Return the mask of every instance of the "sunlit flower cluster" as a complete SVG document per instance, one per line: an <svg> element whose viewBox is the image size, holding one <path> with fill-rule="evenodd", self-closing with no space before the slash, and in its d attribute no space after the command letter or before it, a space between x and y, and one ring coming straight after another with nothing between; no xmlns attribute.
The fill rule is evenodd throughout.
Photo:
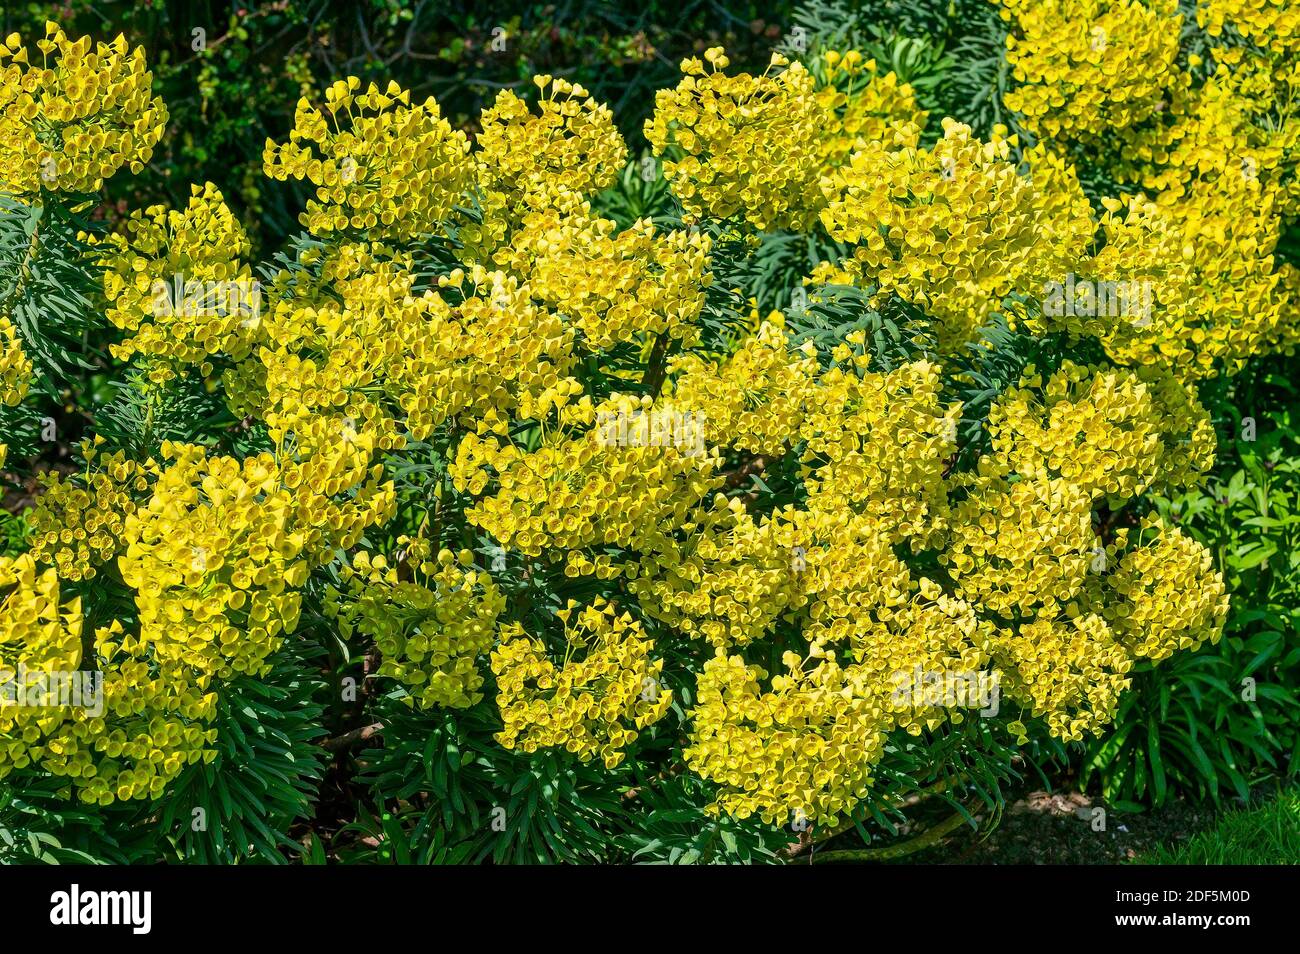
<svg viewBox="0 0 1300 954"><path fill-rule="evenodd" d="M67 792L83 802L107 805L119 800L158 797L185 766L214 755L215 731L207 727L215 712L216 694L206 691L207 680L182 667L153 663L145 652L126 649L118 622L96 632L93 642L93 660L84 657L81 600L62 601L57 570L39 570L30 554L13 559L0 557L0 669L7 684L1 687L12 704L0 705L0 779L18 770L35 768L67 783ZM83 688L72 690L55 679L74 680Z"/></svg>
<svg viewBox="0 0 1300 954"><path fill-rule="evenodd" d="M45 38L36 41L37 54L24 47L18 33L11 34L0 47L0 185L14 194L36 194L43 190L79 193L93 192L125 165L138 174L149 161L169 118L165 104L151 93L152 75L146 68L144 47L131 47L121 35L109 43L93 43L90 36L72 40L55 23L46 23Z"/></svg>
<svg viewBox="0 0 1300 954"><path fill-rule="evenodd" d="M1162 108L1170 92L1189 81L1177 66L1181 21L1177 0L1000 0L1002 17L1015 27L1007 38L1006 58L1017 84L1005 95L1006 106L1021 115L1028 129L1052 139L1086 140L1104 137L1114 129L1134 126Z"/></svg>
<svg viewBox="0 0 1300 954"><path fill-rule="evenodd" d="M427 540L403 538L401 555L393 563L380 554L359 553L343 573L348 591L334 594L326 610L338 618L344 637L361 634L373 639L383 658L376 674L395 679L409 689L408 701L422 708L437 706L461 708L476 704L482 697L483 676L477 660L491 649L496 635L496 621L505 608L505 601L487 573L473 569L473 554L465 550L456 555L445 549L433 556Z"/></svg>
<svg viewBox="0 0 1300 954"><path fill-rule="evenodd" d="M328 86L323 109L303 99L298 103L288 143L267 142L264 154L265 174L276 179L307 179L317 188L300 219L314 236L366 232L379 240L404 239L439 231L471 186L473 171L467 136L451 127L432 98L412 106L410 93L391 81L384 91L372 82L364 90L355 76Z"/></svg>
<svg viewBox="0 0 1300 954"><path fill-rule="evenodd" d="M503 628L500 645L491 654L491 668L497 679L497 700L504 728L495 737L506 748L532 752L548 747L560 747L586 762L599 756L608 769L617 766L640 731L662 718L672 704L672 693L659 681L663 663L650 656L654 645L637 622L614 604L599 600L575 612L574 605L558 612L565 625L565 654L559 666L552 661L543 642L527 634L517 623Z"/></svg>
<svg viewBox="0 0 1300 954"><path fill-rule="evenodd" d="M113 359L134 364L158 389L201 385L239 423L162 445L151 458L89 443L80 469L33 480L30 553L0 559L0 666L103 671L106 710L0 709L0 776L37 769L62 778L87 803L158 797L184 767L213 756L215 706L231 681L264 679L289 640L322 630L370 664L364 676L420 713L467 709L492 721L497 744L524 754L559 751L613 770L648 741L708 784L715 813L834 826L858 811L892 738L919 739L974 718L977 705L917 697L916 673L997 677L1011 718L1037 717L1060 740L1098 732L1113 718L1133 668L1218 639L1228 602L1209 552L1176 527L1147 517L1150 495L1176 493L1210 470L1216 439L1196 386L1262 352L1296 347L1300 273L1276 261L1284 227L1300 206L1294 171L1296 123L1283 114L1293 23L1269 1L1207 4L1202 16L1260 38L1271 54L1224 54L1213 71L1182 59L1173 0L1004 1L1013 84L1005 102L1035 143L994 125L986 141L952 118L927 137L919 92L854 49L738 75L720 48L684 63L681 83L659 94L646 130L673 196L643 219L601 210L629 155L610 110L570 81L538 76L538 96L501 92L471 138L394 84L334 83L321 107L300 101L287 143L266 145L266 174L313 184L300 235L254 283L249 239L214 185L195 187L185 209L144 208L98 246ZM159 117L140 58L119 43L95 54L59 35L60 70L37 74L7 42L0 109L0 159L14 151L20 195L37 188L25 136L68 135L68 110L117 130L85 146L109 155L64 171L84 187L147 155ZM838 328L712 283L774 230L829 253L795 280L814 303L830 302L826 284L846 285L863 307ZM14 322L0 316L0 405L23 403L36 375ZM36 88L69 82L96 55L111 77L47 113ZM82 621L88 581L122 590L117 613ZM237 289L246 308L191 299L188 282ZM1120 153L1100 187L1094 156L1108 148ZM1218 126L1239 155L1214 156Z"/></svg>
<svg viewBox="0 0 1300 954"><path fill-rule="evenodd" d="M196 365L204 376L212 373L211 357L223 353L238 361L247 355L257 337L261 306L261 292L246 260L251 249L247 234L212 183L191 187L191 199L183 211L157 206L132 213L123 232L111 234L104 249L104 293L110 304L106 316L115 326L132 334L112 350L123 361L138 353L156 361L154 380L166 380L179 367Z"/></svg>
<svg viewBox="0 0 1300 954"><path fill-rule="evenodd" d="M1051 276L1060 250L1051 231L1040 228L1042 212L1057 201L1039 193L1032 178L1022 175L1010 158L1015 139L1002 138L998 129L989 143L980 142L968 127L945 118L944 135L932 149L891 149L881 142L867 143L823 183L827 201L820 220L832 237L851 246L851 255L845 261L820 265L813 278L871 285L878 299L892 293L924 309L935 321L941 349L956 350L972 339L1012 289L1032 287Z"/></svg>
<svg viewBox="0 0 1300 954"><path fill-rule="evenodd" d="M126 457L125 453L101 454L92 443L82 448L85 470L66 476L51 472L41 476L42 491L28 517L32 529L31 552L39 563L55 567L61 579L71 581L89 580L95 577L99 567L118 556L122 549L126 517L135 511L137 501L149 489L150 479L157 471L152 461L142 465Z"/></svg>
<svg viewBox="0 0 1300 954"><path fill-rule="evenodd" d="M1188 479L1184 458L1190 451L1198 471L1206 471L1213 462L1213 427L1204 411L1189 419L1163 403L1161 390L1130 370L1091 368L1067 361L1046 380L1031 365L1017 387L1006 389L992 405L987 423L994 449L1021 475L1064 479L1094 497L1105 496L1117 501L1131 499L1156 484L1179 486ZM1185 410L1191 410L1194 397L1190 396Z"/></svg>
<svg viewBox="0 0 1300 954"><path fill-rule="evenodd" d="M799 63L790 64L776 53L767 73L757 77L747 74L729 76L723 72L730 62L719 47L706 51L705 62L691 57L681 63L685 77L676 89L658 92L654 117L646 123L645 132L657 155L665 155L664 175L690 214L718 219L742 218L756 229L803 228L811 224L820 205L818 182L822 170L820 145L827 116L815 94L813 76Z"/></svg>
<svg viewBox="0 0 1300 954"><path fill-rule="evenodd" d="M33 368L23 349L17 329L7 317L0 316L0 405L12 407L18 405L26 396L33 378Z"/></svg>
<svg viewBox="0 0 1300 954"><path fill-rule="evenodd" d="M1197 18L1211 36L1220 37L1226 26L1230 26L1243 36L1263 46L1269 47L1279 52L1300 52L1300 11L1287 0L1202 0L1197 6Z"/></svg>

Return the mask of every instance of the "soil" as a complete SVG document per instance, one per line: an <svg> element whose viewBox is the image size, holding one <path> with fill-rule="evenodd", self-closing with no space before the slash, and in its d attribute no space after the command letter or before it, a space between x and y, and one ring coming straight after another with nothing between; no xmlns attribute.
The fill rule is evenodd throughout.
<svg viewBox="0 0 1300 954"><path fill-rule="evenodd" d="M1104 808L1100 800L1083 793L1032 791L1010 803L997 825L982 835L968 835L968 829L944 844L904 859L907 863L973 864L1113 864L1130 862L1147 850L1160 845L1175 845L1212 824L1219 813L1214 807L1174 800L1160 808L1134 813Z"/></svg>

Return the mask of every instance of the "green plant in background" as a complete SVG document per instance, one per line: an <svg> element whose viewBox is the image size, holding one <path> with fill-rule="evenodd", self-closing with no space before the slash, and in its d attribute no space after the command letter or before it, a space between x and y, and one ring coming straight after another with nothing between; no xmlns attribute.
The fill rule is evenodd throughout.
<svg viewBox="0 0 1300 954"><path fill-rule="evenodd" d="M1151 865L1292 865L1300 863L1300 794L1292 788L1278 792L1257 807L1229 811L1209 830L1196 833L1184 843L1162 847L1139 856L1133 863Z"/></svg>

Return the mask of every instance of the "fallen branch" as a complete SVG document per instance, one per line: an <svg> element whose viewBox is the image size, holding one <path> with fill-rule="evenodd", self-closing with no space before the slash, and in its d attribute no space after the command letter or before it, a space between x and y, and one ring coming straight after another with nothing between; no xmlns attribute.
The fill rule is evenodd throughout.
<svg viewBox="0 0 1300 954"><path fill-rule="evenodd" d="M336 737L326 740L322 745L327 751L336 752L344 750L352 745L369 739L382 733L384 726L381 722L355 729Z"/></svg>

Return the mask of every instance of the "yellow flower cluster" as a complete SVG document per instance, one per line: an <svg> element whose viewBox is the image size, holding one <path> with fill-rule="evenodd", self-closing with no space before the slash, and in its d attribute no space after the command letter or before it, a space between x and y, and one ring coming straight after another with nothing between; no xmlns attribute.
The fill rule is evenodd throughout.
<svg viewBox="0 0 1300 954"><path fill-rule="evenodd" d="M563 748L585 762L599 756L607 768L614 768L625 758L625 748L637 739L638 732L662 718L672 704L673 694L659 681L663 663L650 657L654 642L646 637L640 624L612 604L599 599L580 610L570 626L574 605L558 612L565 624L565 655L560 667L555 665L541 640L528 636L517 623L502 628L500 645L491 653L491 668L497 679L497 700L504 728L495 737L502 746L530 753L549 747Z"/></svg>
<svg viewBox="0 0 1300 954"><path fill-rule="evenodd" d="M101 566L117 557L122 549L126 518L136 510L136 501L150 486L150 479L157 471L153 462L141 463L128 459L123 452L100 455L96 443L82 446L85 470L65 477L53 472L41 475L40 482L44 489L27 517L32 529L31 554L40 564L54 566L61 580L76 581L93 579Z"/></svg>
<svg viewBox="0 0 1300 954"><path fill-rule="evenodd" d="M197 366L204 377L212 375L212 357L222 353L238 361L247 356L257 336L261 307L261 289L245 260L251 251L248 237L215 185L191 186L191 198L183 212L158 205L132 213L125 226L126 232L109 235L103 257L105 294L110 304L106 315L113 325L132 334L120 344L112 346L113 355L124 361L138 354L153 360L152 379L163 382L184 366Z"/></svg>
<svg viewBox="0 0 1300 954"><path fill-rule="evenodd" d="M1172 408L1162 403L1163 391L1130 370L1086 367L1067 361L1045 380L1031 364L1017 386L1004 391L991 406L987 424L994 452L1002 457L1011 469L1027 477L1062 478L1093 498L1106 497L1114 501L1131 499L1152 487L1178 486L1189 480L1188 463L1198 472L1206 472L1213 463L1214 437L1210 418L1189 393L1185 407ZM1181 388L1176 379L1169 382L1170 387Z"/></svg>
<svg viewBox="0 0 1300 954"><path fill-rule="evenodd" d="M368 470L371 448L358 441L357 446L339 445L334 455L321 454L297 464L265 453L241 461L227 457L208 457L201 446L165 443L162 453L171 461L156 479L151 497L126 518L126 551L118 562L124 581L135 590L140 624L139 638L125 637L121 644L129 651L148 645L161 657L223 679L235 673L263 674L269 667L268 658L297 626L301 604L300 589L314 564L329 560L336 548L355 546L366 527L389 518L393 504L391 486L378 487L378 468ZM354 498L333 500L355 487Z"/></svg>
<svg viewBox="0 0 1300 954"><path fill-rule="evenodd" d="M31 555L0 559L0 668L7 682L5 693L24 692L23 704L0 705L0 779L29 766L67 781L83 802L105 805L133 798L157 798L186 765L214 757L215 730L206 727L215 714L216 695L206 691L207 680L177 666L155 666L143 652L126 650L119 641L121 626L116 623L94 634L94 660L83 660L81 600L61 604L57 571L39 571Z"/></svg>
<svg viewBox="0 0 1300 954"><path fill-rule="evenodd" d="M486 197L485 212L495 208L517 216L527 209L553 208L559 195L591 196L613 183L626 161L627 149L608 107L595 101L582 86L544 74L533 79L542 95L535 115L525 101L509 90L501 90L493 106L483 112L476 152L478 187Z"/></svg>
<svg viewBox="0 0 1300 954"><path fill-rule="evenodd" d="M762 690L767 673L738 656L720 654L706 662L697 680L697 704L692 713L694 732L684 754L688 767L721 787L714 807L740 819L756 815L769 824L816 822L832 825L870 793L872 767L882 754L889 726L886 710L871 688L872 677L852 667L842 667L832 658L823 658L810 667L793 652L782 657L786 673L772 677L770 691Z"/></svg>
<svg viewBox="0 0 1300 954"><path fill-rule="evenodd" d="M437 706L464 708L480 701L483 679L477 660L491 649L496 633L496 621L505 608L505 600L487 573L472 569L473 553L442 550L432 560L428 540L400 538L404 553L394 566L383 556L360 552L342 574L349 587L345 595L330 591L326 612L339 620L341 633L347 638L358 632L373 639L383 657L377 675L394 678L409 690L406 702L422 709ZM402 579L401 565L410 565L413 579Z"/></svg>
<svg viewBox="0 0 1300 954"><path fill-rule="evenodd" d="M1294 115L1292 105L1300 94L1300 60L1285 60L1250 54L1236 47L1215 52L1216 70L1200 87L1172 96L1170 108L1162 114L1163 122L1121 132L1123 147L1115 170L1123 179L1138 181L1161 202L1172 203L1186 196L1193 181L1226 178L1257 180L1274 197L1279 213L1293 217L1300 209L1300 185L1295 172L1300 149L1300 116Z"/></svg>
<svg viewBox="0 0 1300 954"><path fill-rule="evenodd" d="M1101 610L1119 639L1135 655L1160 661L1181 650L1194 650L1207 641L1217 642L1229 605L1222 578L1214 571L1210 552L1201 544L1156 517L1149 517L1140 527L1133 542L1127 529L1121 530L1116 545L1124 550L1113 572L1105 577L1105 586L1115 598Z"/></svg>
<svg viewBox="0 0 1300 954"><path fill-rule="evenodd" d="M811 343L802 351L791 351L781 313L773 312L723 360L712 361L698 353L686 353L672 362L673 381L670 395L677 404L694 410L702 421L706 444L744 450L755 455L782 456L790 443L797 440L815 397L819 366Z"/></svg>
<svg viewBox="0 0 1300 954"><path fill-rule="evenodd" d="M881 76L875 59L865 59L856 49L843 52L831 50L823 53L816 97L827 118L827 125L820 133L822 169L827 170L841 166L856 148L871 142L883 143L887 147L916 149L929 114L918 107L913 87L901 81L893 70Z"/></svg>
<svg viewBox="0 0 1300 954"><path fill-rule="evenodd" d="M685 540L665 537L633 567L628 568L629 588L645 612L693 638L704 639L720 650L743 646L767 636L781 616L807 601L800 576L800 552L780 543L780 529L774 521L759 522L749 515L741 501L718 494L707 509L703 507L681 526Z"/></svg>
<svg viewBox="0 0 1300 954"><path fill-rule="evenodd" d="M879 142L865 144L822 183L827 198L820 220L833 239L852 245L850 256L841 263L823 263L814 271L813 280L872 285L878 298L892 293L924 309L934 320L941 350L952 351L971 341L1013 288L1033 287L1053 275L1061 253L1054 230L1042 229L1039 219L1061 203L1058 196L1038 191L1032 178L1021 174L1009 156L1015 141L998 128L988 144L973 138L969 127L945 118L944 135L932 149L893 149Z"/></svg>
<svg viewBox="0 0 1300 954"><path fill-rule="evenodd" d="M161 99L151 96L152 74L146 69L144 48L131 48L120 34L110 43L93 43L88 36L73 41L55 24L47 21L44 38L36 42L42 63L34 64L18 33L11 34L0 47L0 171L0 188L17 195L34 195L44 190L80 193L94 192L125 164L138 174L149 161L167 123L168 113Z"/></svg>
<svg viewBox="0 0 1300 954"><path fill-rule="evenodd" d="M1014 629L999 629L991 641L990 652L1007 681L1002 685L1007 694L1026 703L1034 715L1044 717L1052 734L1065 741L1076 741L1112 722L1120 695L1128 688L1133 660L1101 617L1091 614L1059 619L1038 619Z"/></svg>
<svg viewBox="0 0 1300 954"><path fill-rule="evenodd" d="M25 398L33 378L33 366L23 350L21 340L16 328L7 317L0 316L0 406L16 406Z"/></svg>
<svg viewBox="0 0 1300 954"><path fill-rule="evenodd" d="M124 580L136 591L141 641L152 645L160 656L224 678L235 672L260 674L268 668L267 658L297 626L301 596L296 590L307 579L306 535L293 529L292 496L279 485L280 474L272 457L264 454L241 463L231 458L207 459L201 446L168 446L164 452L173 460L157 479L152 497L127 519L127 550L119 562Z"/></svg>
<svg viewBox="0 0 1300 954"><path fill-rule="evenodd" d="M1288 0L1201 0L1197 6L1197 20L1212 37L1220 37L1225 26L1230 26L1247 39L1282 53L1300 52L1300 11Z"/></svg>
<svg viewBox="0 0 1300 954"><path fill-rule="evenodd" d="M945 478L949 458L955 451L961 405L943 401L941 368L933 362L919 359L887 372L868 372L863 333L855 331L838 350L841 363L822 376L804 432L809 510L825 513L863 513L876 518L881 533L893 543L915 537L913 549L919 549L946 522L948 506ZM850 344L860 350L850 356Z"/></svg>
<svg viewBox="0 0 1300 954"><path fill-rule="evenodd" d="M664 156L664 176L689 215L742 222L760 231L812 228L825 202L823 180L859 149L873 143L885 151L917 148L928 114L917 106L914 90L892 71L881 75L875 59L865 59L858 50L827 51L813 63L813 72L774 53L766 73L729 76L723 72L730 62L721 48L710 48L702 60L690 57L680 64L685 76L675 89L658 92L654 116L645 123L645 133L657 156Z"/></svg>
<svg viewBox="0 0 1300 954"><path fill-rule="evenodd" d="M316 430L326 444L367 435L380 450L404 447L408 434L422 441L448 419L480 432L505 432L512 417L541 419L553 408L562 407L582 389L567 373L573 363L573 333L556 314L539 307L514 277L475 266L469 275L458 269L441 279L439 291L414 292L409 259L377 257L379 249L345 245L323 266L330 293L313 287L298 288L282 278L269 289L270 306L263 323L265 341L255 362L246 362L228 382L236 391L238 410L254 411L268 423L273 440L293 439L308 454L316 446L307 435Z"/></svg>
<svg viewBox="0 0 1300 954"><path fill-rule="evenodd" d="M512 419L543 421L554 410L563 409L583 390L571 374L575 362L573 329L556 313L534 302L528 287L506 273L475 266L467 273L457 269L440 281L440 296L431 297L430 305L434 318L408 367L416 382L405 404L417 437L449 417L480 434L506 434Z"/></svg>
<svg viewBox="0 0 1300 954"><path fill-rule="evenodd" d="M634 547L651 544L669 528L680 526L695 504L723 482L714 469L719 460L690 443L674 443L674 436L619 444L606 429L597 426L573 434L557 431L533 452L490 436L487 440L470 433L460 442L449 470L457 489L479 498L465 512L467 519L493 536L503 546L536 557L545 550L568 551L603 545ZM629 420L686 413L665 402L654 403L648 396L615 395L597 407L585 396L574 409L574 425L590 424L600 415ZM493 491L480 497L491 483Z"/></svg>
<svg viewBox="0 0 1300 954"><path fill-rule="evenodd" d="M709 70L699 58L685 59L680 66L685 76L675 89L657 92L654 116L645 123L645 134L657 155L664 155L663 174L688 214L726 220L737 216L760 231L788 228L800 230L813 224L821 204L818 182L822 172L822 141L829 117L816 97L813 76L798 62L774 73L789 61L774 53L768 71L757 77L747 74L728 76L723 71L730 63L720 47L705 52Z"/></svg>
<svg viewBox="0 0 1300 954"><path fill-rule="evenodd" d="M1087 575L1092 551L1100 546L1091 524L1091 500L1079 487L1064 480L1044 478L1008 481L990 473L970 478L969 497L953 505L949 531L951 541L941 558L956 582L958 595L1004 617L1052 612L1064 606L1080 592Z"/></svg>
<svg viewBox="0 0 1300 954"><path fill-rule="evenodd" d="M510 244L496 252L494 263L520 277L537 303L564 316L567 325L577 330L588 349L599 350L644 336L666 335L691 345L699 334L695 322L704 304L710 242L707 236L679 230L659 235L647 219L617 233L615 222L591 214L585 202L570 212L551 207L526 213Z"/></svg>
<svg viewBox="0 0 1300 954"><path fill-rule="evenodd" d="M1274 270L1272 253L1280 235L1280 222L1272 196L1259 182L1228 174L1213 181L1199 180L1192 185L1185 200L1163 205L1137 194L1124 205L1116 200L1101 221L1107 242L1088 266L1091 275L1116 287L1141 289L1151 307L1110 309L1110 313L1061 321L1068 330L1098 335L1110 358L1121 364L1163 367L1191 381L1238 370L1248 358L1278 345L1295 321L1294 270Z"/></svg>
<svg viewBox="0 0 1300 954"><path fill-rule="evenodd" d="M1161 109L1170 90L1190 82L1177 65L1181 23L1177 0L1000 0L1002 18L1015 26L1006 43L1006 59L1018 84L1003 97L1008 108L1022 115L1026 128L1048 138L1073 141L1103 139L1113 130L1135 126Z"/></svg>
<svg viewBox="0 0 1300 954"><path fill-rule="evenodd" d="M323 110L303 98L298 102L288 143L278 144L268 138L263 157L265 174L277 180L307 179L317 188L300 219L313 235L328 237L335 234L365 232L379 240L411 239L441 230L474 182L467 136L449 125L432 97L412 107L410 93L391 81L383 92L372 82L363 92L360 79L351 76L326 88Z"/></svg>

